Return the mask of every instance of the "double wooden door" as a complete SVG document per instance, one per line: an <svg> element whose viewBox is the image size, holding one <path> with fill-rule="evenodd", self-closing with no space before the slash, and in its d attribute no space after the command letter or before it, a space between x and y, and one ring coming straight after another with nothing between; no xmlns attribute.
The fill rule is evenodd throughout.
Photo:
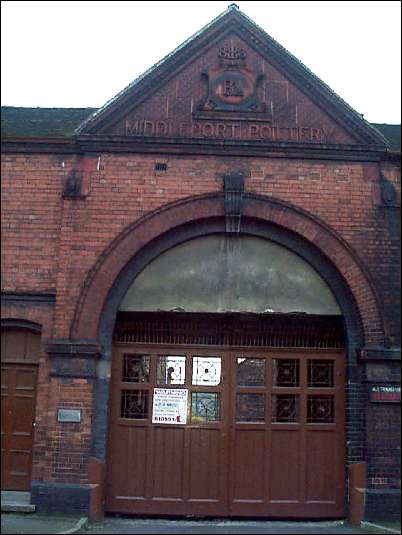
<svg viewBox="0 0 402 535"><path fill-rule="evenodd" d="M145 347L123 345L115 347L112 371L111 413L109 435L106 510L111 512L164 515L283 517L342 517L344 513L344 354L340 351L264 349L260 351L172 346Z"/></svg>

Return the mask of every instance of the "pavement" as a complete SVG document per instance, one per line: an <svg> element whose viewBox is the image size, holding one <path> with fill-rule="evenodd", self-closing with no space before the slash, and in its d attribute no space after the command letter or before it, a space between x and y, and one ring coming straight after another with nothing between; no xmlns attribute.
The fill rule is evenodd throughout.
<svg viewBox="0 0 402 535"><path fill-rule="evenodd" d="M62 534L85 533L84 529L88 521L87 517L66 516L48 515L37 513L6 513L2 512L1 517L1 534L53 534L51 535Z"/></svg>
<svg viewBox="0 0 402 535"><path fill-rule="evenodd" d="M352 526L343 521L286 521L219 519L168 518L152 518L115 516L107 516L99 522L90 522L87 517L78 515L54 515L36 512L36 507L30 503L30 493L2 491L1 496L2 513L1 518L1 534L41 534L64 535L77 533L89 535L102 534L195 534L213 534L218 533L222 535L231 534L353 534L376 533L401 533L400 524L393 522L383 522L379 524L364 522L359 526Z"/></svg>
<svg viewBox="0 0 402 535"><path fill-rule="evenodd" d="M1 513L1 534L51 534L55 535L76 533L89 535L102 534L195 534L277 534L344 534L387 533L400 533L400 524L387 523L389 527L378 526L364 522L361 527L348 525L342 521L293 522L214 519L205 520L133 518L106 517L100 522L89 522L87 517L47 515L40 513Z"/></svg>

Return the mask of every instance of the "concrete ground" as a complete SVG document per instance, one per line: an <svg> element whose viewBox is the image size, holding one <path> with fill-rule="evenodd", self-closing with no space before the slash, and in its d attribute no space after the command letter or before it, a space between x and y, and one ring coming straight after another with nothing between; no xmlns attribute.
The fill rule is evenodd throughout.
<svg viewBox="0 0 402 535"><path fill-rule="evenodd" d="M72 516L61 516L47 515L36 513L6 513L2 512L1 517L1 534L53 534L51 535L76 533L86 525L88 519Z"/></svg>
<svg viewBox="0 0 402 535"><path fill-rule="evenodd" d="M106 517L103 521L89 524L84 531L78 533L97 534L179 534L219 534L223 535L230 534L353 534L376 533L392 533L368 526L360 527L347 526L344 522L339 521L329 522L310 522L231 520L220 519L216 520L150 519L120 518Z"/></svg>
<svg viewBox="0 0 402 535"><path fill-rule="evenodd" d="M79 533L88 535L103 534L162 534L166 535L175 534L253 534L357 534L380 533L400 533L400 525L389 522L387 530L373 526L364 525L360 527L349 526L340 521L310 522L231 520L220 519L200 520L172 519L128 518L106 517L103 521L91 523L85 517L73 516L58 516L35 513L31 514L2 513L1 520L1 534L51 534L55 535Z"/></svg>

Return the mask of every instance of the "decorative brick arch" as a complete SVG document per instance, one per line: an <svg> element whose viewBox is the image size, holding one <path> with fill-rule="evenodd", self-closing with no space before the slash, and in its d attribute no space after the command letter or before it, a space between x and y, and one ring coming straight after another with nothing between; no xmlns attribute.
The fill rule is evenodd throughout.
<svg viewBox="0 0 402 535"><path fill-rule="evenodd" d="M105 310L116 286L116 281L128 278L127 268L135 257L143 255L142 267L163 251L186 240L209 233L203 231L206 222L210 222L214 229L208 232L224 232L224 193L211 193L174 202L145 216L127 227L121 233L104 251L88 275L85 282L76 307L70 334L70 339L100 339L101 324L112 330L114 317L105 320ZM247 192L244 197L244 206L242 218L242 227L249 233L264 235L268 239L280 228L295 236L333 266L350 292L362 329L359 343L374 344L382 344L384 339L384 327L380 301L370 275L356 253L338 234L319 218L301 209L280 200ZM247 226L257 227L267 226L266 232L256 232L247 230ZM147 252L151 245L159 243L154 252ZM121 291L119 297L115 297L115 311L118 306L117 302L122 296ZM199 231L189 231L190 227ZM336 288L332 288L337 298ZM330 287L332 281L327 277ZM124 283L128 288L128 280Z"/></svg>

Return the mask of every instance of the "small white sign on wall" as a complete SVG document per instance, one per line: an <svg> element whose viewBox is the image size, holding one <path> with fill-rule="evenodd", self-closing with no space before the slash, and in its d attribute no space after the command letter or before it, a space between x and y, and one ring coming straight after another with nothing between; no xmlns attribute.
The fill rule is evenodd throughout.
<svg viewBox="0 0 402 535"><path fill-rule="evenodd" d="M152 423L175 424L186 424L187 418L188 389L172 389L154 388Z"/></svg>

